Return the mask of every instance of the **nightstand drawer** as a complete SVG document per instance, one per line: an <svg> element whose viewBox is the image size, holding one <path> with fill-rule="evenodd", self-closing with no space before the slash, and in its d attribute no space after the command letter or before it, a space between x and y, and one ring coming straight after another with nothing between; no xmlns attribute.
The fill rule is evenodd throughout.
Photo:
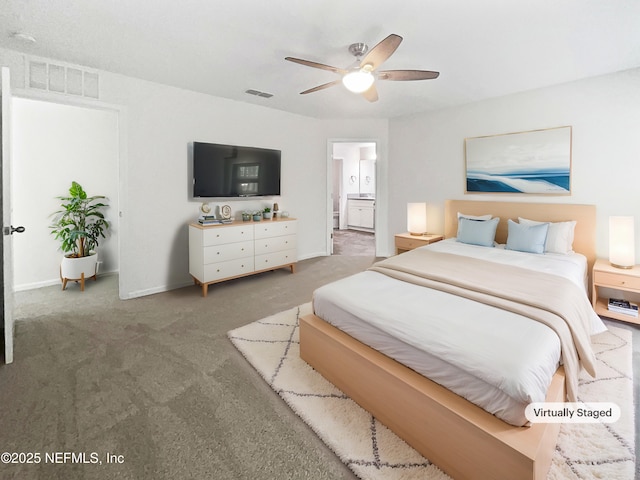
<svg viewBox="0 0 640 480"><path fill-rule="evenodd" d="M597 285L605 287L620 288L622 287L627 289L640 291L640 278L636 277L627 276L622 273L612 273L596 271L594 273L594 281Z"/></svg>
<svg viewBox="0 0 640 480"><path fill-rule="evenodd" d="M417 237L414 239L405 238L399 237L395 237L395 244L396 248L403 250L409 250L429 244L428 240Z"/></svg>

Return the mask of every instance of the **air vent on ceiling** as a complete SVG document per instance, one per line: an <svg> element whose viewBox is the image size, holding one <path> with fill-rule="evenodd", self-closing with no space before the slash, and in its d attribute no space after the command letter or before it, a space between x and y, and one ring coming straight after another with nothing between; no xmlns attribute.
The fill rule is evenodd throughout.
<svg viewBox="0 0 640 480"><path fill-rule="evenodd" d="M60 63L52 63L48 61L34 58L26 58L27 82L27 87L29 88L92 98L99 99L99 75L97 71L92 70L82 67Z"/></svg>
<svg viewBox="0 0 640 480"><path fill-rule="evenodd" d="M252 95L259 96L265 98L270 98L274 95L272 94L252 89L250 89L245 91L245 93Z"/></svg>

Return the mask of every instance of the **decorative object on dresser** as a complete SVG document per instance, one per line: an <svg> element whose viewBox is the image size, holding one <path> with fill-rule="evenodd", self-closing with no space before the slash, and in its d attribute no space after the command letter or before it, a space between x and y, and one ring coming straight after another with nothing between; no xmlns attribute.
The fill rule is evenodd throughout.
<svg viewBox="0 0 640 480"><path fill-rule="evenodd" d="M231 219L232 213L231 207L228 205L224 205L219 207L219 211L221 219Z"/></svg>
<svg viewBox="0 0 640 480"><path fill-rule="evenodd" d="M398 254L426 245L437 242L443 239L444 235L434 234L426 234L419 236L407 232L405 233L395 235L395 240L396 254Z"/></svg>
<svg viewBox="0 0 640 480"><path fill-rule="evenodd" d="M611 216L609 219L609 261L614 267L626 269L631 268L635 265L634 216Z"/></svg>
<svg viewBox="0 0 640 480"><path fill-rule="evenodd" d="M629 300L624 296L635 296L640 299L640 265L636 265L628 269L622 269L612 266L609 262L604 259L597 259L593 268L592 283L592 302L595 312L599 315L619 320L636 324L640 324L636 311L635 315L631 312L623 312L619 310L609 308L609 298L602 297L601 289L606 289L615 292L613 298L618 299L632 303L634 300Z"/></svg>
<svg viewBox="0 0 640 480"><path fill-rule="evenodd" d="M195 284L202 287L202 295L206 298L209 285L235 278L287 267L294 273L297 260L297 221L293 219L280 219L261 222L260 224L248 223L226 225L204 226L194 223L189 225L189 271L193 278Z"/></svg>

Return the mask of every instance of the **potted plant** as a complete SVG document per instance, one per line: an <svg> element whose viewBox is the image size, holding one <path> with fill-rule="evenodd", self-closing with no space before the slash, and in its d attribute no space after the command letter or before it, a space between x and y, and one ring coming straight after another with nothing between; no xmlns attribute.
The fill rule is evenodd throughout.
<svg viewBox="0 0 640 480"><path fill-rule="evenodd" d="M271 208L269 207L265 207L262 213L264 219L271 219L272 217Z"/></svg>
<svg viewBox="0 0 640 480"><path fill-rule="evenodd" d="M108 205L101 202L106 196L93 196L89 197L80 184L73 181L69 190L69 196L56 197L61 201L61 209L53 213L54 221L50 226L51 232L57 240L61 241L60 249L65 252L60 269L60 274L64 290L68 280L81 281L81 289L84 290L84 279L96 276L97 270L98 255L94 248L98 246L99 237L106 238L105 233L109 227L109 222L105 219L103 211Z"/></svg>
<svg viewBox="0 0 640 480"><path fill-rule="evenodd" d="M252 213L248 211L243 211L242 214L242 220L245 221L250 221L252 217Z"/></svg>
<svg viewBox="0 0 640 480"><path fill-rule="evenodd" d="M255 211L253 214L253 221L261 221L262 217L262 210L258 211Z"/></svg>

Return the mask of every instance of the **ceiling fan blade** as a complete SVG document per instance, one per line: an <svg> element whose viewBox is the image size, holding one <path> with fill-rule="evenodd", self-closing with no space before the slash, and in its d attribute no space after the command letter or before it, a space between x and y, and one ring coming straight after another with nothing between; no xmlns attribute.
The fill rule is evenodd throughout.
<svg viewBox="0 0 640 480"><path fill-rule="evenodd" d="M361 94L364 98L370 102L376 102L378 99L378 93L375 84L372 84L370 88Z"/></svg>
<svg viewBox="0 0 640 480"><path fill-rule="evenodd" d="M340 79L324 84L320 85L310 89L300 92L301 95L311 93L328 88L337 84L341 83L341 79Z"/></svg>
<svg viewBox="0 0 640 480"><path fill-rule="evenodd" d="M439 72L419 70L389 70L378 72L378 78L381 80L404 81L435 79L439 76Z"/></svg>
<svg viewBox="0 0 640 480"><path fill-rule="evenodd" d="M362 68L366 65L370 65L372 71L377 68L393 54L403 40L401 36L395 34L391 34L370 50L360 63L360 68Z"/></svg>
<svg viewBox="0 0 640 480"><path fill-rule="evenodd" d="M297 58L291 57L285 57L285 61L286 60L303 65L315 68L331 71L343 75L347 73L346 70L331 66L319 63Z"/></svg>

